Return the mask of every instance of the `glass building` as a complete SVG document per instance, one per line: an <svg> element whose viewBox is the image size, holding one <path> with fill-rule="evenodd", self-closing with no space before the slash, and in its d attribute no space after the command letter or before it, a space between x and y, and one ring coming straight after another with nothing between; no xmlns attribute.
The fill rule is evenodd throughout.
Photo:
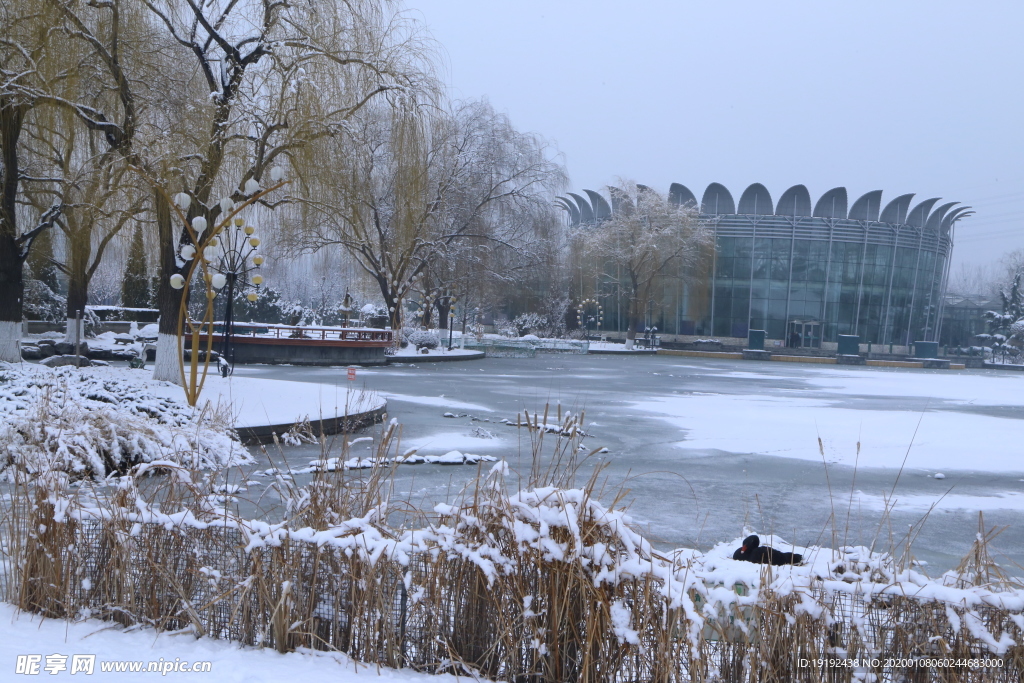
<svg viewBox="0 0 1024 683"><path fill-rule="evenodd" d="M882 205L882 191L868 192L849 205L845 188L833 188L813 203L805 185L790 187L775 204L763 184L750 185L736 202L726 187L712 182L699 201L687 187L673 183L669 195L673 203L699 206L700 218L714 231L716 248L705 268L704 283L666 277L657 301L649 302L647 324L667 333L746 338L749 329L764 329L770 339L784 340L787 346L819 346L845 334L859 335L862 342L904 345L916 341L938 341L954 224L970 211L954 202L940 204L937 197L912 205L913 194L903 194ZM621 318L626 306L615 273L603 272L596 276L589 292L604 303L606 330L624 330L628 322ZM573 193L558 200L574 225L598 221L611 214L608 202L596 192L586 191L591 201Z"/></svg>

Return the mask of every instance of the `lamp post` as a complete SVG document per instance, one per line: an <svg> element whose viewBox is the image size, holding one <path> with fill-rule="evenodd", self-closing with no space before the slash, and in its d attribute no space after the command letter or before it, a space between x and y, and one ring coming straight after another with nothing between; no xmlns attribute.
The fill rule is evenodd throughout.
<svg viewBox="0 0 1024 683"><path fill-rule="evenodd" d="M263 282L263 276L254 273L264 262L264 258L256 252L261 240L255 236L255 227L246 224L243 218L235 218L232 225L224 230L219 238L220 256L215 264L211 264L210 269L214 272L211 283L217 291L227 285L227 295L225 305L223 339L221 355L227 362L228 372L233 370L234 360L231 346L233 330L233 303L236 291L243 292L249 289L258 290ZM258 298L256 291L251 291L246 297L252 302Z"/></svg>
<svg viewBox="0 0 1024 683"><path fill-rule="evenodd" d="M212 347L214 302L220 287L227 283L227 276L214 270L211 262L219 256L220 236L236 221L240 219L239 213L265 196L287 184L282 168L275 168L269 173L273 186L263 189L253 177L244 182L242 202L236 203L229 197L221 198L220 205L222 218L208 230L208 222L205 216L197 215L190 221L187 214L192 201L190 194L182 192L171 198L161 184L148 176L140 169L136 169L155 189L163 195L185 229L176 257L176 267L185 273L174 273L169 276L169 283L173 289L183 290L179 306L177 332L177 350L180 375L188 404L192 407L196 405L206 379ZM191 281L197 273L201 274L206 293L206 303L202 321L191 320L188 309L188 294ZM190 359L187 373L182 349L186 335L190 338ZM198 360L202 343L205 358L200 372ZM260 243L256 237L250 237L250 245L254 248ZM246 297L254 302L258 296L254 291Z"/></svg>
<svg viewBox="0 0 1024 683"><path fill-rule="evenodd" d="M583 326L586 338L589 338L589 329L590 323L596 320L597 332L600 333L600 329L603 321L603 308L595 299L584 299L579 304L577 310L577 324ZM593 305L596 310L593 315L584 315L585 308L588 304Z"/></svg>
<svg viewBox="0 0 1024 683"><path fill-rule="evenodd" d="M448 349L450 352L453 348L453 337L454 315L454 306L458 300L453 296L448 296L448 311L449 333L449 340Z"/></svg>

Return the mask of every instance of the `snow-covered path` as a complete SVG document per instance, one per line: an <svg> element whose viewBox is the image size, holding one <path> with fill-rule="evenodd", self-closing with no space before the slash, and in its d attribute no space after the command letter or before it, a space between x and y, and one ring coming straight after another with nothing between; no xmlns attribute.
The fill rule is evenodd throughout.
<svg viewBox="0 0 1024 683"><path fill-rule="evenodd" d="M96 620L73 623L18 612L14 607L0 602L0 680L60 680L113 681L131 683L135 681L176 680L258 683L277 683L283 681L301 681L305 683L371 683L376 680L391 683L453 683L472 679L420 674L409 670L395 670L357 664L341 653L299 652L284 654L266 648L244 648L232 643L208 638L197 639L187 634L179 635L159 634L150 628L124 632L118 626ZM150 662L156 662L158 667L185 662L190 668L197 662L209 662L209 672L170 671L165 674L157 672L101 671L103 663L140 662L147 668ZM39 655L37 675L17 675L18 657L27 655ZM74 655L95 655L92 676L82 671L71 674ZM51 674L45 669L49 655L64 655L63 669ZM22 659L22 667L27 666L29 661Z"/></svg>

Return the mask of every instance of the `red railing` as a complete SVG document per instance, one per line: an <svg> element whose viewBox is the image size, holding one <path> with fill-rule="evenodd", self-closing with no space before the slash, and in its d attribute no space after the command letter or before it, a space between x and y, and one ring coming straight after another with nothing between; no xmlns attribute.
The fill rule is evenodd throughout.
<svg viewBox="0 0 1024 683"><path fill-rule="evenodd" d="M247 323L234 323L232 327L232 337L237 339L246 338L292 339L297 340L324 341L382 342L389 343L393 342L393 331L367 328L337 328L266 325ZM213 336L220 336L224 334L224 325L220 323L213 323ZM205 335L209 329L207 325L199 333Z"/></svg>

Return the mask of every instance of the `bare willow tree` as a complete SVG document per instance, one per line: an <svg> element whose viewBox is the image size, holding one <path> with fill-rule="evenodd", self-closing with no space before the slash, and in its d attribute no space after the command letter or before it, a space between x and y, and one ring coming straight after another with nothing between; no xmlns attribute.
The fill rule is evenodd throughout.
<svg viewBox="0 0 1024 683"><path fill-rule="evenodd" d="M123 158L110 151L95 131L88 130L66 109L60 109L49 120L51 125L34 125L27 130L30 166L26 168L27 187L24 192L26 199L40 214L55 203L63 206L63 212L54 222L63 235L63 258L52 258L52 264L67 278L67 339L73 339L75 314L85 311L92 279L107 253L107 248L125 227L144 210L145 190L137 186Z"/></svg>
<svg viewBox="0 0 1024 683"><path fill-rule="evenodd" d="M534 239L535 218L549 206L552 193L564 183L564 173L540 138L517 131L506 118L484 102L461 103L448 110L418 105L408 98L400 98L366 109L350 121L344 133L309 149L305 166L317 172L303 178L305 197L302 216L291 239L293 247L312 251L331 245L341 245L377 284L395 329L401 328L403 302L413 295L427 298L445 320L454 289L471 264L481 280L495 273L483 266L498 263L492 256L502 248L525 255Z"/></svg>
<svg viewBox="0 0 1024 683"><path fill-rule="evenodd" d="M185 85L190 95L171 110L188 112L193 119L180 133L186 144L168 152L160 180L166 187L176 186L192 198L187 217L217 221L223 198L235 201L248 194L247 185L261 183L274 165L296 165L290 160L320 138L336 135L347 119L380 94L395 91L415 91L425 80L416 32L385 3L369 0L341 3L264 0L260 2L145 0L145 4L177 44L173 58L194 67L200 78ZM169 275L183 269L178 249L188 236L171 222L165 192L156 197L156 218L160 230L161 276L157 300L161 316L156 377L169 380L177 376L176 310L180 304L180 291L169 286Z"/></svg>
<svg viewBox="0 0 1024 683"><path fill-rule="evenodd" d="M596 225L580 227L575 236L579 246L588 257L596 261L598 265L614 267L621 275L628 298L628 324L626 347L632 349L643 314L645 302L649 300L657 282L668 279L696 277L703 255L713 248L713 233L699 220L695 207L675 205L663 194L631 181L622 181L619 187L608 188L615 200L616 209L611 216Z"/></svg>
<svg viewBox="0 0 1024 683"><path fill-rule="evenodd" d="M23 136L26 128L45 115L33 93L47 79L54 81L57 87L65 87L67 70L63 67L58 42L50 30L54 17L47 3L40 0L14 3L0 0L0 86L0 361L16 362L21 360L20 347L22 311L24 290L23 265L35 240L51 227L64 208L59 202L38 213L24 210L23 190L26 179L23 170L26 152Z"/></svg>
<svg viewBox="0 0 1024 683"><path fill-rule="evenodd" d="M414 91L425 82L421 46L414 27L386 2L363 0L342 3L216 0L109 0L90 4L68 0L19 0L16 5L4 4L5 18L18 19L25 30L4 43L3 114L8 138L16 140L29 107L45 107L70 112L149 185L149 211L157 227L160 245L158 306L162 312L156 377L172 381L178 380L176 325L182 291L170 287L170 276L186 268L179 251L188 239L187 231L175 221L169 195L184 191L191 199L186 219L217 220L224 197L236 202L277 165L287 165L288 156L321 136L336 134L346 118L380 94L394 90ZM40 45L55 44L63 50L65 73L45 83L37 77ZM0 251L21 254L34 232L21 235L6 222L3 230L13 236ZM84 88L58 88L54 85L73 81ZM315 106L329 101L330 109Z"/></svg>

